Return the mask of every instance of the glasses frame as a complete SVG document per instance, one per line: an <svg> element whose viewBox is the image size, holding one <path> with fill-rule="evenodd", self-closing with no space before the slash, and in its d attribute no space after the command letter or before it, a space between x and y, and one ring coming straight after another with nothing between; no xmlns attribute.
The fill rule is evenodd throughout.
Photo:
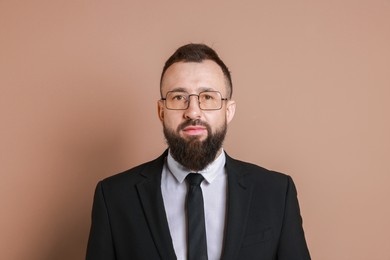
<svg viewBox="0 0 390 260"><path fill-rule="evenodd" d="M167 109L172 110L187 110L189 107L191 100L191 96L196 96L198 101L198 105L201 110L205 111L209 111L220 110L222 107L222 101L226 101L230 99L226 98L223 98L221 93L218 91L202 91L198 93L200 94L190 94L184 91L168 91L166 94L165 98L161 98L160 100L164 101L164 104ZM219 108L209 109L202 109L201 107L201 103L199 100L200 95L203 93L208 93L210 92L217 93L220 95L221 99L221 104ZM171 108L167 107L166 101L167 103L167 98L166 98L169 94L173 92L181 92L186 94L187 104L186 108L179 109Z"/></svg>

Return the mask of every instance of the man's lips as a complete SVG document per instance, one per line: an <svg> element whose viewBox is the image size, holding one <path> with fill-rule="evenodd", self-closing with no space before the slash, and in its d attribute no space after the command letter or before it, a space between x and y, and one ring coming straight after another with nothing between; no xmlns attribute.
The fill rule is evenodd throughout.
<svg viewBox="0 0 390 260"><path fill-rule="evenodd" d="M196 135L205 134L203 133L207 132L207 128L203 126L188 126L182 129L182 130L185 134L190 135Z"/></svg>

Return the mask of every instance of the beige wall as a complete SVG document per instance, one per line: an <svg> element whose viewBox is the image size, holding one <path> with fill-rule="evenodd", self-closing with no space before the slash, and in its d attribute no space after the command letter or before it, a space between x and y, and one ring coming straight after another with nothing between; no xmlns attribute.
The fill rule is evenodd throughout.
<svg viewBox="0 0 390 260"><path fill-rule="evenodd" d="M294 179L298 188L305 229L313 260L377 260L390 259L390 202L390 2L386 0L298 1L141 1L22 1L1 0L0 8L0 258L10 260L53 260L83 259L89 229L93 190L98 180L153 158L161 153L165 146L156 112L159 77L164 60L180 45L191 42L203 42L214 47L230 67L235 85L234 96L238 106L225 146L230 155L290 174Z"/></svg>

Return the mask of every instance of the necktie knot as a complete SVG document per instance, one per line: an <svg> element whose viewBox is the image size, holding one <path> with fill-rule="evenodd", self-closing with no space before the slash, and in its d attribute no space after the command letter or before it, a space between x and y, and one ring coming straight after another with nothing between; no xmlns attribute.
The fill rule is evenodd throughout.
<svg viewBox="0 0 390 260"><path fill-rule="evenodd" d="M187 182L192 186L200 186L201 182L205 179L204 178L201 174L197 173L189 173L186 177Z"/></svg>

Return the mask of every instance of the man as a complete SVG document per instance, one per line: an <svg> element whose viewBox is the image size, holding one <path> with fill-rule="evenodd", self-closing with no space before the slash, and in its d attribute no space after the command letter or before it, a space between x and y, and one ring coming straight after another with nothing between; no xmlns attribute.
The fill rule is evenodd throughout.
<svg viewBox="0 0 390 260"><path fill-rule="evenodd" d="M168 149L159 158L99 182L96 189L93 208L91 229L87 252L87 260L183 259L196 260L208 259L241 260L252 259L305 260L310 258L305 240L295 187L291 178L283 174L270 171L255 165L233 159L226 154L222 147L228 125L234 117L236 104L232 99L232 83L229 70L213 49L203 44L189 44L179 48L167 61L163 69L160 84L161 100L158 101L158 116L162 123Z"/></svg>

